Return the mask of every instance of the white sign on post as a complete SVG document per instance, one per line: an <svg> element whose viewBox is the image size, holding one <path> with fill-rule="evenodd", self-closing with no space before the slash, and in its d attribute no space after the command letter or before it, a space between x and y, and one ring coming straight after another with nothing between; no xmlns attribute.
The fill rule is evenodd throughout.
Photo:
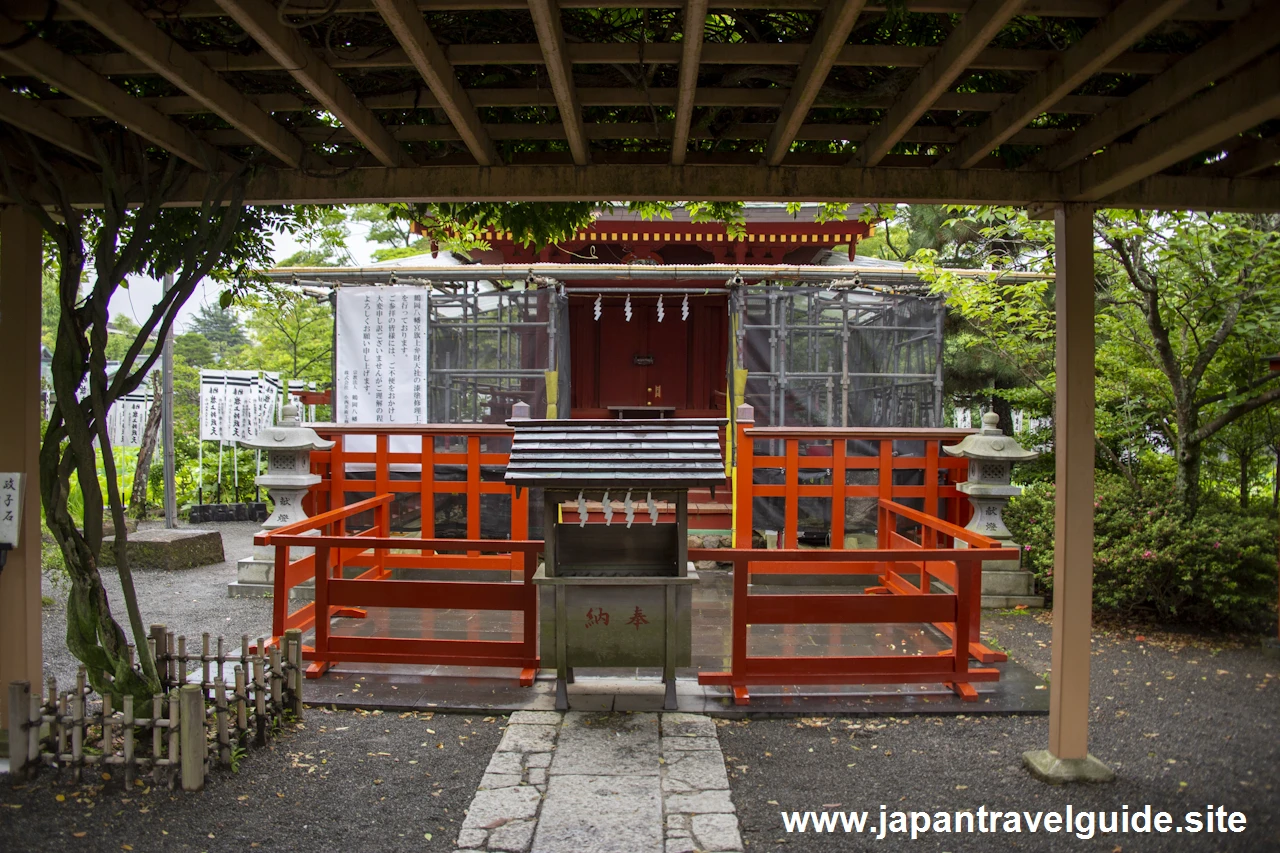
<svg viewBox="0 0 1280 853"><path fill-rule="evenodd" d="M427 389L427 360L428 292L421 287L340 287L336 298L336 365L333 404L334 420L339 423L428 424ZM414 436L391 436L389 450L394 453L417 453L422 441ZM374 451L374 437L353 435L344 440L345 447L352 452ZM368 466L355 465L349 471Z"/></svg>
<svg viewBox="0 0 1280 853"><path fill-rule="evenodd" d="M200 440L205 441L222 441L225 437L226 394L227 371L215 370L201 370L200 398Z"/></svg>
<svg viewBox="0 0 1280 853"><path fill-rule="evenodd" d="M25 474L12 472L10 473L0 473L0 545L17 548L19 541ZM4 561L0 559L0 567Z"/></svg>

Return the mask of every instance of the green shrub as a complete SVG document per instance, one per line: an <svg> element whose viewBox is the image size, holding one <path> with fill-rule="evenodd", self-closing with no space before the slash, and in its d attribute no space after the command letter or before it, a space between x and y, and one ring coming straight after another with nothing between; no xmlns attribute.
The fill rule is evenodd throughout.
<svg viewBox="0 0 1280 853"><path fill-rule="evenodd" d="M1260 630L1275 622L1277 589L1277 527L1274 520L1243 512L1207 499L1194 519L1188 521L1172 496L1172 484L1161 478L1134 488L1121 478L1099 472L1095 492L1094 610L1123 616L1152 615L1163 621L1222 628ZM1012 501L1004 518L1015 539L1025 547L1024 560L1047 592L1053 588L1054 484L1037 482Z"/></svg>

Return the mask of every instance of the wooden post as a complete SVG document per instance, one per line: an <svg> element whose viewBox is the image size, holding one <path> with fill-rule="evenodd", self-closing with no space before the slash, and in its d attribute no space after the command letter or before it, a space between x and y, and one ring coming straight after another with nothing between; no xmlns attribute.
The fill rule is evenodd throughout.
<svg viewBox="0 0 1280 853"><path fill-rule="evenodd" d="M1024 762L1033 775L1050 782L1111 780L1115 775L1088 752L1088 719L1090 702L1091 622L1093 563L1094 437L1094 282L1092 209L1086 206L1066 205L1056 211L1056 408L1055 412L1056 508L1049 749L1024 753Z"/></svg>
<svg viewBox="0 0 1280 853"><path fill-rule="evenodd" d="M8 722L10 771L14 778L19 780L27 778L27 748L26 727L31 691L30 681L14 681L9 684L8 695Z"/></svg>
<svg viewBox="0 0 1280 853"><path fill-rule="evenodd" d="M182 789L186 791L198 791L203 789L205 780L204 766L207 753L203 690L199 685L185 684L180 688L179 695L180 712L179 716Z"/></svg>
<svg viewBox="0 0 1280 853"><path fill-rule="evenodd" d="M0 341L0 397L6 404L5 418L0 418L0 471L26 473L19 545L8 553L6 565L0 573L0 685L23 681L39 685L42 679L41 612L41 500L39 490L38 453L41 433L40 362L42 230L37 220L18 206L0 207ZM8 725L8 690L0 691L0 725ZM20 716L27 713L26 701L19 708Z"/></svg>
<svg viewBox="0 0 1280 853"><path fill-rule="evenodd" d="M298 722L302 720L304 711L303 694L303 687L304 677L302 663L302 631L297 628L290 628L285 633L285 641L286 659L291 666L288 676L289 689L291 694L291 709Z"/></svg>

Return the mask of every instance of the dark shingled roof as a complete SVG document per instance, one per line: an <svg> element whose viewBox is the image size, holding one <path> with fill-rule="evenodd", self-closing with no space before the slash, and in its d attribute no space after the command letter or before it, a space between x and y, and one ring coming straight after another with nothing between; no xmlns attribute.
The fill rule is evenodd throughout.
<svg viewBox="0 0 1280 853"><path fill-rule="evenodd" d="M726 479L718 432L728 421L721 419L579 420L539 420L517 419L506 422L516 430L505 479L510 485L570 488L682 488L722 484Z"/></svg>

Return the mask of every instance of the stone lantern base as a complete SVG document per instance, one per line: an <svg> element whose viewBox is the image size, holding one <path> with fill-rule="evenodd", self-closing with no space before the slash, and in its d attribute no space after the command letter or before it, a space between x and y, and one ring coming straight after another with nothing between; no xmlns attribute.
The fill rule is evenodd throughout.
<svg viewBox="0 0 1280 853"><path fill-rule="evenodd" d="M1035 579L1031 571L1021 569L1018 560L1009 561L984 561L983 567L981 605L985 609L1009 609L1022 605L1032 608L1043 608L1045 603L1044 596L1034 594L1035 588ZM1016 548L1020 547L1015 543L1010 542L1002 544Z"/></svg>

